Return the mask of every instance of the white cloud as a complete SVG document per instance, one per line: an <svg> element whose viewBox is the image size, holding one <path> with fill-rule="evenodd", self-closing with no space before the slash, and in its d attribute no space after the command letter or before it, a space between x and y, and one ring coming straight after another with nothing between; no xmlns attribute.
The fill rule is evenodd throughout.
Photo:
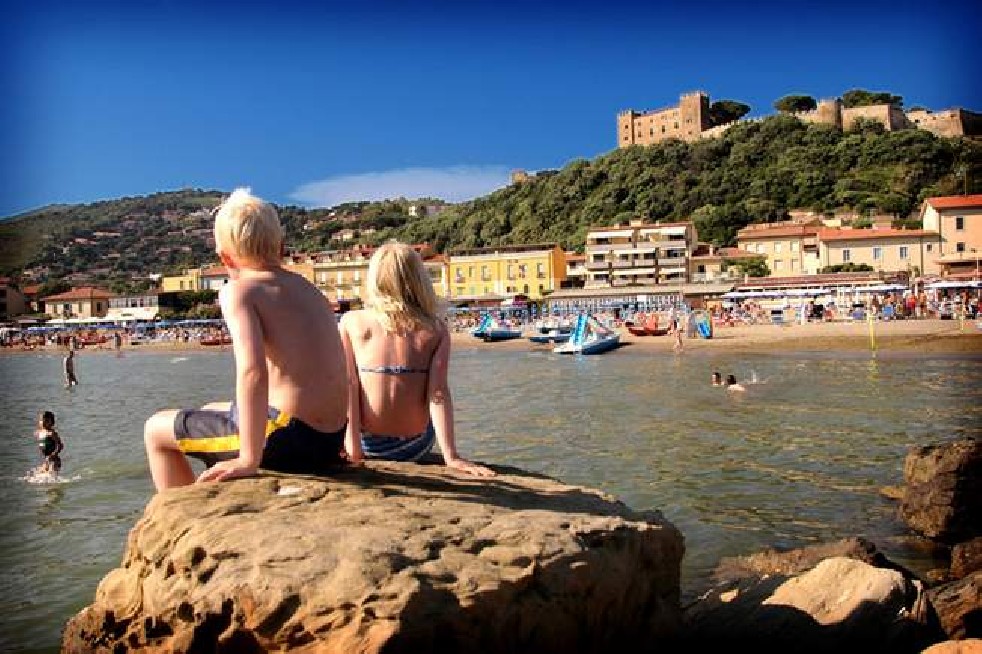
<svg viewBox="0 0 982 654"><path fill-rule="evenodd" d="M428 197L438 198L450 202L460 202L487 194L509 183L509 169L503 166L456 166L445 168L412 168L338 176L303 184L288 195L293 200L310 207L330 207L346 202L369 200L379 200L402 197L409 199Z"/></svg>

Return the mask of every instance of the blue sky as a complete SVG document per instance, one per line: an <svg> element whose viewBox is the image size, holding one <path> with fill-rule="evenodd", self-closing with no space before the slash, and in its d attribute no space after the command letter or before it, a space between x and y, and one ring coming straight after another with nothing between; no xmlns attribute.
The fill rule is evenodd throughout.
<svg viewBox="0 0 982 654"><path fill-rule="evenodd" d="M86 202L188 187L228 190L241 185L276 203L327 206L353 199L436 196L455 201L484 194L506 183L510 169L558 168L576 158L592 158L615 148L615 114L625 108L648 109L675 104L680 93L701 88L716 99L734 99L750 104L753 116L772 113L772 101L791 92L831 98L856 87L902 94L907 104L939 109L960 106L982 112L981 3L960 0L934 5L918 2L821 2L697 3L501 2L197 3L174 0L131 2L18 2L7 2L0 28L0 66L5 92L0 108L0 217L52 203Z"/></svg>

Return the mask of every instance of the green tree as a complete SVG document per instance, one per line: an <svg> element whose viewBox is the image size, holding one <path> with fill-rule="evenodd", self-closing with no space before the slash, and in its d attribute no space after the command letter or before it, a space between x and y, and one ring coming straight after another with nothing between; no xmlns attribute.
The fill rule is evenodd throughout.
<svg viewBox="0 0 982 654"><path fill-rule="evenodd" d="M719 100L712 103L709 108L709 116L710 120L713 125L720 125L732 122L741 118L750 111L750 106L740 102L731 100Z"/></svg>
<svg viewBox="0 0 982 654"><path fill-rule="evenodd" d="M723 266L727 268L734 267L738 269L741 274L751 277L768 277L771 273L764 257L749 258L736 260L726 259L723 260Z"/></svg>
<svg viewBox="0 0 982 654"><path fill-rule="evenodd" d="M774 102L773 106L778 111L786 113L794 113L812 110L816 109L817 105L816 101L813 97L805 95L787 95Z"/></svg>
<svg viewBox="0 0 982 654"><path fill-rule="evenodd" d="M901 106L903 102L902 96L896 95L886 92L873 92L862 89L853 89L844 93L841 98L844 107L849 108L885 104L891 104Z"/></svg>

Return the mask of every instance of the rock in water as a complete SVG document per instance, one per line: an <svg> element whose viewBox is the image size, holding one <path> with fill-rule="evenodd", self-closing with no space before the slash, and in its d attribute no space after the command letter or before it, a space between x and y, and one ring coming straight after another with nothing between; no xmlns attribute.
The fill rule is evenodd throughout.
<svg viewBox="0 0 982 654"><path fill-rule="evenodd" d="M130 533L122 565L101 580L94 602L71 619L63 634L62 651L72 653L103 651L326 652L595 652L629 644L654 643L677 632L680 620L680 565L684 550L682 534L656 512L635 512L601 492L510 469L489 480L462 476L442 466L375 463L327 479L268 474L255 478L181 488L157 494Z"/></svg>

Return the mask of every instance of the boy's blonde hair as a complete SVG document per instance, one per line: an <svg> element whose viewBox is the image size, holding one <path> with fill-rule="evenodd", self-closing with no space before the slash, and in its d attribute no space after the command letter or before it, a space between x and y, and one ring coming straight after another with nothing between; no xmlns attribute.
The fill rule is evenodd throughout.
<svg viewBox="0 0 982 654"><path fill-rule="evenodd" d="M216 242L216 248L220 251L250 260L262 262L275 262L280 260L283 233L276 210L268 203L252 195L249 188L238 188L216 208L214 229Z"/></svg>
<svg viewBox="0 0 982 654"><path fill-rule="evenodd" d="M401 333L423 326L434 327L437 322L437 300L430 277L419 254L411 247L403 243L392 241L381 246L372 256L369 265L366 282L367 306L379 314L379 319L386 331Z"/></svg>

